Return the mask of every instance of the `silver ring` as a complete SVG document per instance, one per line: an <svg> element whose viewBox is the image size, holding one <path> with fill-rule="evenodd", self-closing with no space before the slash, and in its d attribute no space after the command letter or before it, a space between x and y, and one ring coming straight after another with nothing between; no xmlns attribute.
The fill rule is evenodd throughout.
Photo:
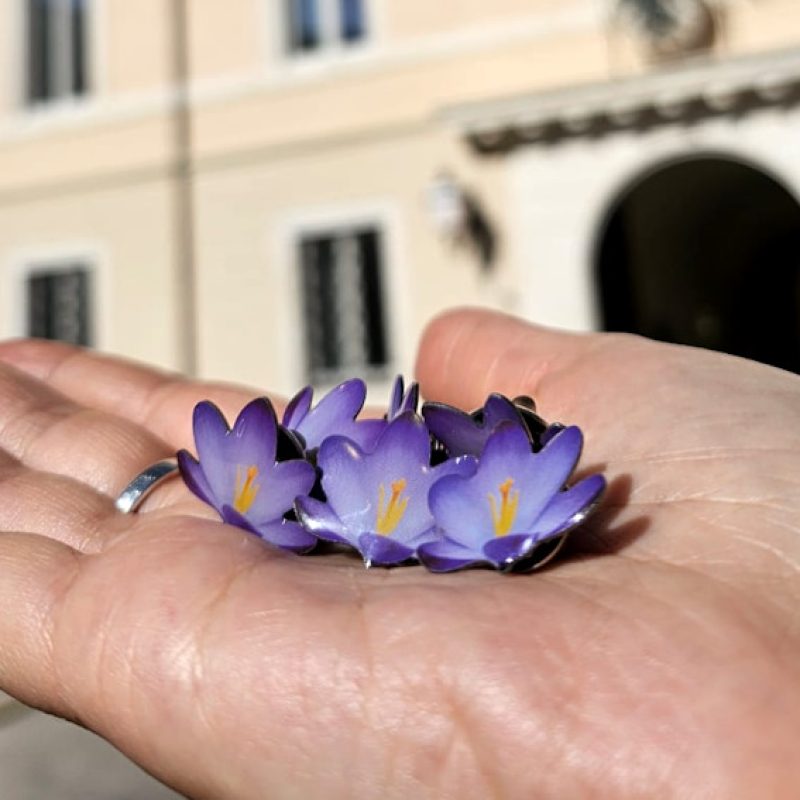
<svg viewBox="0 0 800 800"><path fill-rule="evenodd" d="M132 513L136 512L144 500L156 486L177 474L178 468L176 460L172 459L158 462L150 466L134 478L115 501L116 508L123 513Z"/></svg>

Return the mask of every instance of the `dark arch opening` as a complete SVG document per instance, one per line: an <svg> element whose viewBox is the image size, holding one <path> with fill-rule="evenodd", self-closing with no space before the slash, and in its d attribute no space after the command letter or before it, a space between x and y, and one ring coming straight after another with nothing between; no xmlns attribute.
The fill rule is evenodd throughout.
<svg viewBox="0 0 800 800"><path fill-rule="evenodd" d="M800 372L800 205L782 185L759 169L728 158L711 156L667 163L633 184L617 201L605 221L597 248L597 271L604 329L639 333L652 338L720 350Z"/></svg>

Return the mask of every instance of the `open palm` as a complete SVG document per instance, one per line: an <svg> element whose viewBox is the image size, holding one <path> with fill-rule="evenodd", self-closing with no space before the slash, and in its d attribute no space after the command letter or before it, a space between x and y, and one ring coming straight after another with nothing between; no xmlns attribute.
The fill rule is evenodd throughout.
<svg viewBox="0 0 800 800"><path fill-rule="evenodd" d="M425 396L473 408L491 391L534 395L544 418L579 424L586 432L585 468L604 469L611 486L598 516L570 540L568 558L533 576L505 576L478 570L438 577L417 568L365 571L360 560L340 556L300 558L271 549L247 534L221 524L177 481L159 488L138 515L119 515L112 500L135 473L190 442L191 407L200 399L212 398L232 417L253 392L183 380L60 345L16 342L0 351L0 605L0 686L26 702L77 721L102 735L160 779L193 798L461 798L796 797L800 767L800 378L739 359L620 336L559 334L485 312L461 312L440 319L427 331L417 367Z"/></svg>

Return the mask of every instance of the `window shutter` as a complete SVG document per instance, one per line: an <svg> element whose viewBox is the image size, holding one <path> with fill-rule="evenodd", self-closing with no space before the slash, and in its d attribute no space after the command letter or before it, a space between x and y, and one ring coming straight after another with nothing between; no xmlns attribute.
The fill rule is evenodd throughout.
<svg viewBox="0 0 800 800"><path fill-rule="evenodd" d="M379 232L374 228L362 229L341 229L326 235L305 236L300 243L304 322L306 334L307 367L312 383L326 383L364 373L379 372L388 362L388 353L382 280L382 264Z"/></svg>
<svg viewBox="0 0 800 800"><path fill-rule="evenodd" d="M84 346L91 345L90 308L90 276L87 268L79 267L55 270L51 272L36 272L27 279L28 309L28 335L43 338L54 339Z"/></svg>

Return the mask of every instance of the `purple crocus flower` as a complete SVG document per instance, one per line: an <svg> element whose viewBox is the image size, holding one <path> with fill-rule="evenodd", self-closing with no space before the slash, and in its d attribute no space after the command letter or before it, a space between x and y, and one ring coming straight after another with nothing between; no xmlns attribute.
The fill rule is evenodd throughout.
<svg viewBox="0 0 800 800"><path fill-rule="evenodd" d="M384 420L370 419L357 421L356 418L363 406L366 398L366 385L361 379L352 379L342 383L331 390L312 409L313 389L308 385L291 399L284 412L282 424L288 429L301 437L308 451L317 449L328 436L339 435L347 437L366 450L372 449L387 424Z"/></svg>
<svg viewBox="0 0 800 800"><path fill-rule="evenodd" d="M408 412L416 413L419 401L419 386L417 382L412 382L406 391L404 385L404 380L402 375L398 375L393 383L387 415L387 420L391 421L402 414Z"/></svg>
<svg viewBox="0 0 800 800"><path fill-rule="evenodd" d="M397 564L415 556L417 546L437 537L428 499L430 487L444 476L475 474L475 462L471 457L455 458L433 468L429 463L430 449L428 432L421 418L413 413L405 413L389 423L371 454L346 437L330 437L323 442L318 455L318 463L322 470L322 485L328 502L300 496L295 505L298 517L307 530L322 539L352 546L361 553L367 566Z"/></svg>
<svg viewBox="0 0 800 800"><path fill-rule="evenodd" d="M210 401L203 401L194 408L193 428L198 460L185 450L178 452L178 462L184 481L193 493L217 510L225 522L246 529L274 545L295 552L304 552L316 545L316 540L296 522L285 519L285 514L292 509L295 498L308 493L314 484L316 475L313 466L303 459L293 459L276 463L278 428L273 406L266 398L259 398L249 403L240 413L231 430L219 409Z"/></svg>
<svg viewBox="0 0 800 800"><path fill-rule="evenodd" d="M524 423L517 408L509 399L500 394L490 394L482 409L477 412L470 414L443 403L428 402L423 405L422 414L432 435L446 447L450 456L457 456L467 454L477 456L482 452L489 437L501 422L513 422L522 428Z"/></svg>
<svg viewBox="0 0 800 800"><path fill-rule="evenodd" d="M423 545L418 550L419 559L433 572L447 572L480 563L486 563L506 571L530 555L536 544L561 535L585 519L597 504L606 484L602 475L591 475L570 488L563 490L580 457L583 439L580 429L573 426L558 432L539 453L533 453L527 433L518 424L503 422L489 438L480 458L476 475L469 477L454 475L443 478L432 487L429 498L430 507L443 538Z"/></svg>
<svg viewBox="0 0 800 800"><path fill-rule="evenodd" d="M540 447L543 447L561 431L565 430L566 426L560 423L553 423L545 428L545 430L539 435L539 443Z"/></svg>
<svg viewBox="0 0 800 800"><path fill-rule="evenodd" d="M565 427L559 423L549 425L535 413L535 405L530 397L519 397L512 401L502 394L490 394L482 408L469 414L447 404L430 402L423 406L422 413L435 440L442 445L450 455L469 454L478 456L483 449L489 437L501 422L513 422L524 426L528 433L534 451L538 451L552 438Z"/></svg>

